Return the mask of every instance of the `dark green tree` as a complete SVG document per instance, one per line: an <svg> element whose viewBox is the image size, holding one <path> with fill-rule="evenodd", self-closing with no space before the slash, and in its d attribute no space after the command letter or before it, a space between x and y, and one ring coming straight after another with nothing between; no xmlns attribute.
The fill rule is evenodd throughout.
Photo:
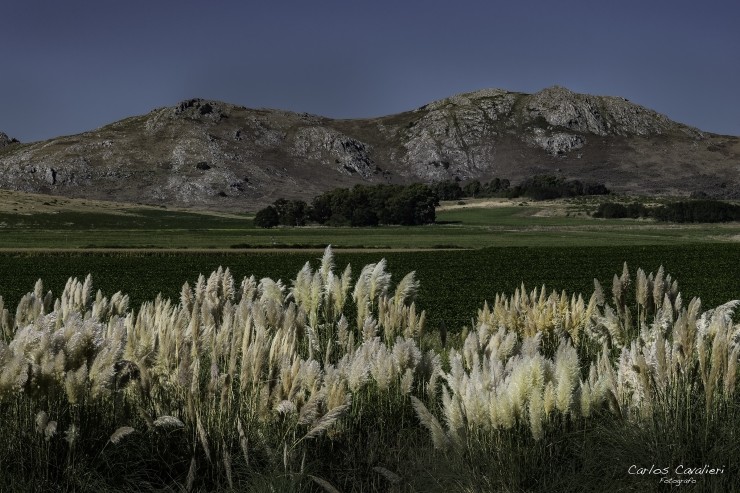
<svg viewBox="0 0 740 493"><path fill-rule="evenodd" d="M276 226L280 224L279 217L278 213L274 206L269 206L265 208L258 211L255 216L254 221L255 226L263 228L271 228Z"/></svg>

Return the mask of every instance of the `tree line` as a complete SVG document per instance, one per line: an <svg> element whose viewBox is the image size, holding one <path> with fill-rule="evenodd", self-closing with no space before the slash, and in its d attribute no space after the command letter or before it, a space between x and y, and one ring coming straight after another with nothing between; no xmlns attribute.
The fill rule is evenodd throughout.
<svg viewBox="0 0 740 493"><path fill-rule="evenodd" d="M301 200L279 199L269 206L257 212L254 222L257 227L269 228L280 225L291 226L303 226L310 223L333 226L417 225L435 223L435 208L441 200L457 200L462 198L503 197L509 198L526 197L536 200L540 200L574 196L608 194L609 190L602 184L584 183L578 180L570 180L548 175L537 175L513 187L508 179L495 178L487 182L471 181L463 185L458 181L447 180L431 184L356 186L352 188L338 188L323 193L312 200L310 204Z"/></svg>
<svg viewBox="0 0 740 493"><path fill-rule="evenodd" d="M653 207L648 207L638 202L624 204L609 202L600 204L593 217L606 218L653 218L659 221L683 223L694 223L701 222L710 223L719 222L740 221L740 205L733 204L716 200L693 200L691 201L680 201Z"/></svg>
<svg viewBox="0 0 740 493"><path fill-rule="evenodd" d="M605 195L610 193L609 189L603 184L570 180L552 175L536 175L525 180L516 186L511 186L509 179L495 178L487 182L481 182L475 179L461 186L459 182L451 181L443 181L432 185L440 200L454 200L465 197L478 198L491 198L495 197L510 198L526 197L535 200L542 200L589 195Z"/></svg>
<svg viewBox="0 0 740 493"><path fill-rule="evenodd" d="M280 225L301 226L310 223L333 226L376 226L381 224L418 225L433 223L435 219L435 207L440 203L437 194L431 187L421 184L406 185L383 185L371 186L357 185L351 189L339 188L325 192L313 199L310 205L303 201L279 199L270 206L258 211L254 221L256 226L269 228Z"/></svg>

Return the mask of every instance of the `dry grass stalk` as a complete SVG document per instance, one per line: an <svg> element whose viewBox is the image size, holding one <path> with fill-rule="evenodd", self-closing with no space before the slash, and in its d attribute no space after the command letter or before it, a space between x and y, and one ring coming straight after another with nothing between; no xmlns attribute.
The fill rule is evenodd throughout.
<svg viewBox="0 0 740 493"><path fill-rule="evenodd" d="M195 481L196 477L197 465L195 456L193 456L191 460L186 480L186 485L185 490L188 492L192 491Z"/></svg>
<svg viewBox="0 0 740 493"><path fill-rule="evenodd" d="M333 486L332 484L325 480L316 476L310 475L308 476L317 484L323 488L325 492L330 493L340 493L338 489Z"/></svg>
<svg viewBox="0 0 740 493"><path fill-rule="evenodd" d="M303 438L304 439L309 439L314 438L322 434L338 421L338 419L351 407L351 398L348 397L346 403L329 410L325 415L320 418Z"/></svg>
<svg viewBox="0 0 740 493"><path fill-rule="evenodd" d="M397 474L391 471L384 467L380 466L376 466L372 468L381 475L391 483L395 485L401 483L401 477Z"/></svg>

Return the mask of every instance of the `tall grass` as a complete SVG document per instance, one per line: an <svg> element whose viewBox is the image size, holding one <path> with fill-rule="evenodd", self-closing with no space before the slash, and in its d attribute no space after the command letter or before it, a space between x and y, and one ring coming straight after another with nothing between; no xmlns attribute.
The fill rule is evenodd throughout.
<svg viewBox="0 0 740 493"><path fill-rule="evenodd" d="M412 272L394 284L383 260L363 267L353 283L351 267L337 270L330 247L315 268L308 262L289 285L269 278L235 280L225 268L183 286L178 302L158 297L133 311L125 295L94 293L92 279L70 279L58 299L38 282L12 312L0 302L0 434L8 443L0 449L0 490L116 490L425 491L447 489L463 491L586 490L607 478L627 491L658 487L657 479L628 476L630 464L668 466L686 463L724 467L723 476L701 478L703 486L723 488L739 477L728 462L736 456L740 425L736 387L740 327L731 320L736 301L701 313L700 300L684 301L670 275L638 271L633 281L627 268L614 279L610 301L597 282L592 297L521 288L509 297L500 295L480 310L474 324L450 350L440 346L438 336L425 330L426 314L412 302L419 285Z"/></svg>

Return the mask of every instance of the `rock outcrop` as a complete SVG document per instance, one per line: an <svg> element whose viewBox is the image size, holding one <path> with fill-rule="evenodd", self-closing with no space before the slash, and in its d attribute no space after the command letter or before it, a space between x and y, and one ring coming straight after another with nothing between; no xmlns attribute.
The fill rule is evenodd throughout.
<svg viewBox="0 0 740 493"><path fill-rule="evenodd" d="M12 138L11 138L6 134L2 132L0 132L0 148L2 148L10 145L15 143L19 143L18 139Z"/></svg>

